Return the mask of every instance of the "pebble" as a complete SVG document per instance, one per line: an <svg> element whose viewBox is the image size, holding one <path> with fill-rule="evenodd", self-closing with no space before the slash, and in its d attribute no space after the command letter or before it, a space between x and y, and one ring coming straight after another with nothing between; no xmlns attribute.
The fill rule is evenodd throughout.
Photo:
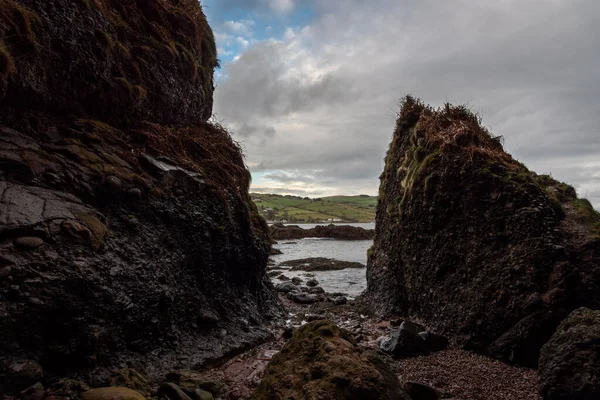
<svg viewBox="0 0 600 400"><path fill-rule="evenodd" d="M7 267L0 268L0 281L4 280L10 277L10 276L12 272L12 268L11 266L7 266Z"/></svg>
<svg viewBox="0 0 600 400"><path fill-rule="evenodd" d="M107 177L105 182L108 187L113 190L116 191L120 190L122 186L122 182L121 181L118 177L114 176L111 176Z"/></svg>
<svg viewBox="0 0 600 400"><path fill-rule="evenodd" d="M137 200L141 199L142 195L142 191L140 189L136 188L133 188L129 190L128 193L131 197Z"/></svg>
<svg viewBox="0 0 600 400"><path fill-rule="evenodd" d="M44 240L38 237L20 237L16 239L15 239L13 243L16 247L22 250L32 250L36 249L40 247L44 244Z"/></svg>

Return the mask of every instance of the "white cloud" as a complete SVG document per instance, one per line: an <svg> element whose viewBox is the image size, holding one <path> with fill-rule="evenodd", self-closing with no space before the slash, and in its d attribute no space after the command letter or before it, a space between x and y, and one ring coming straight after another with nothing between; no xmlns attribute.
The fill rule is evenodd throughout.
<svg viewBox="0 0 600 400"><path fill-rule="evenodd" d="M269 0L269 4L271 8L277 12L284 14L286 14L292 11L294 7L294 0Z"/></svg>
<svg viewBox="0 0 600 400"><path fill-rule="evenodd" d="M235 21L226 21L224 24L225 29L226 29L234 34L248 36L253 36L253 30L255 26L255 21L251 19L245 19L247 20Z"/></svg>

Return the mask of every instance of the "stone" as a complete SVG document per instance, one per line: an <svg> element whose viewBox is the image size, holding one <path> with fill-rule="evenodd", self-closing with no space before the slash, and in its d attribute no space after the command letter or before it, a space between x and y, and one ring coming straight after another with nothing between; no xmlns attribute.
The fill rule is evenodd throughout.
<svg viewBox="0 0 600 400"><path fill-rule="evenodd" d="M161 385L157 393L159 398L165 398L169 400L192 400L180 387L173 383L168 382ZM88 399L83 399L86 400Z"/></svg>
<svg viewBox="0 0 600 400"><path fill-rule="evenodd" d="M292 301L299 304L312 304L318 302L319 300L317 296L312 294L301 293L297 293L292 295Z"/></svg>
<svg viewBox="0 0 600 400"><path fill-rule="evenodd" d="M574 311L565 319L561 323L548 342L542 347L539 362L539 372L541 384L541 394L545 400L565 400L596 399L600 398L600 311L581 308Z"/></svg>
<svg viewBox="0 0 600 400"><path fill-rule="evenodd" d="M223 384L210 378L205 374L197 371L189 370L178 370L170 373L166 376L166 381L174 383L189 394L193 391L199 389L215 394L220 393L223 389Z"/></svg>
<svg viewBox="0 0 600 400"><path fill-rule="evenodd" d="M118 191L120 190L122 186L122 182L118 177L114 176L110 176L108 177L107 177L105 182L108 188L114 191Z"/></svg>
<svg viewBox="0 0 600 400"><path fill-rule="evenodd" d="M7 279L11 275L12 271L12 266L7 266L5 267L1 267L0 270L0 281Z"/></svg>
<svg viewBox="0 0 600 400"><path fill-rule="evenodd" d="M307 314L306 316L305 314L305 319L309 322L326 319L325 315L317 314Z"/></svg>
<svg viewBox="0 0 600 400"><path fill-rule="evenodd" d="M298 288L297 286L290 282L286 282L284 283L283 283L276 285L275 290L279 292L286 293L288 293L297 290Z"/></svg>
<svg viewBox="0 0 600 400"><path fill-rule="evenodd" d="M306 284L307 286L312 287L318 286L319 282L318 281L314 279L311 279L306 282Z"/></svg>
<svg viewBox="0 0 600 400"><path fill-rule="evenodd" d="M321 287L315 286L317 287L311 287L308 289L308 293L313 294L321 294L325 293L325 290Z"/></svg>
<svg viewBox="0 0 600 400"><path fill-rule="evenodd" d="M282 336L284 339L289 339L293 336L294 330L295 329L291 326L286 326L283 331Z"/></svg>
<svg viewBox="0 0 600 400"><path fill-rule="evenodd" d="M133 199L138 200L142 198L142 191L138 188L132 188L128 190L128 192L129 196Z"/></svg>
<svg viewBox="0 0 600 400"><path fill-rule="evenodd" d="M147 378L136 370L132 368L124 368L112 372L111 376L108 379L108 381L111 386L124 387L130 388L142 393L149 393L150 391L149 383Z"/></svg>
<svg viewBox="0 0 600 400"><path fill-rule="evenodd" d="M380 343L380 350L396 358L403 358L429 354L429 352L423 339L420 335L412 330L404 328L402 327L392 329L388 335L384 336Z"/></svg>
<svg viewBox="0 0 600 400"><path fill-rule="evenodd" d="M272 277L276 277L280 275L281 275L281 271L269 271L268 273L267 271L267 276Z"/></svg>
<svg viewBox="0 0 600 400"><path fill-rule="evenodd" d="M406 382L403 384L403 388L410 397L415 400L436 400L441 399L443 394L434 388L430 386L423 384L415 382Z"/></svg>
<svg viewBox="0 0 600 400"><path fill-rule="evenodd" d="M276 278L279 280L284 281L290 281L290 278L282 274Z"/></svg>
<svg viewBox="0 0 600 400"><path fill-rule="evenodd" d="M343 305L347 304L347 298L343 296L335 296L337 297L333 297L332 300L335 305Z"/></svg>
<svg viewBox="0 0 600 400"><path fill-rule="evenodd" d="M269 255L280 255L284 253L279 249L278 249L271 247L270 252L269 250Z"/></svg>
<svg viewBox="0 0 600 400"><path fill-rule="evenodd" d="M87 391L82 394L82 400L145 400L145 397L139 393L131 389L123 387L106 387L102 388L98 388Z"/></svg>
<svg viewBox="0 0 600 400"><path fill-rule="evenodd" d="M295 285L299 285L303 283L303 280L301 278L297 277L293 277L291 280Z"/></svg>
<svg viewBox="0 0 600 400"><path fill-rule="evenodd" d="M36 361L30 360L18 360L11 363L8 368L7 373L11 382L15 386L22 388L26 387L35 383L44 376L42 368Z"/></svg>
<svg viewBox="0 0 600 400"><path fill-rule="evenodd" d="M335 399L339 400L362 399L378 399L411 400L401 387L397 377L375 354L361 354L350 334L325 319L308 323L298 329L294 335L284 346L281 351L273 356L266 369L265 373L252 398L256 400L283 399Z"/></svg>
<svg viewBox="0 0 600 400"><path fill-rule="evenodd" d="M214 400L214 399L213 395L209 392L201 389L197 389L190 392L189 395L192 399L193 400Z"/></svg>
<svg viewBox="0 0 600 400"><path fill-rule="evenodd" d="M22 237L16 238L13 242L14 246L21 250L34 250L44 245L44 240L38 237L31 237L25 236L27 237Z"/></svg>
<svg viewBox="0 0 600 400"><path fill-rule="evenodd" d="M32 386L22 391L19 395L21 400L43 400L45 393L43 385L39 382Z"/></svg>
<svg viewBox="0 0 600 400"><path fill-rule="evenodd" d="M436 352L444 350L448 347L449 343L448 339L440 335L430 332L426 331L424 332L420 332L419 335L425 341L425 345L430 352Z"/></svg>
<svg viewBox="0 0 600 400"><path fill-rule="evenodd" d="M412 322L408 320L404 320L400 325L400 329L405 329L415 333L418 333L426 331L426 329L424 326L414 322Z"/></svg>

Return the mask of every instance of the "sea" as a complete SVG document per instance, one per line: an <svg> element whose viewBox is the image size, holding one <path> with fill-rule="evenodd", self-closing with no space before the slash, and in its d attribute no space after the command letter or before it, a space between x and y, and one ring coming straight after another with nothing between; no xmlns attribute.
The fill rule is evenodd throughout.
<svg viewBox="0 0 600 400"><path fill-rule="evenodd" d="M282 251L283 254L270 256L276 266L285 261L307 258L320 257L331 258L343 261L359 262L366 265L367 261L367 251L373 245L373 240L341 240L322 238L304 238L306 239L280 240L273 247ZM281 267L283 274L290 278L299 277L304 280L313 279L305 274L314 274L314 278L325 291L330 293L339 292L347 294L349 298L354 298L366 289L366 268L355 268L336 271L289 271L288 267ZM348 225L371 229L375 228L375 223L343 223L337 225ZM301 228L308 229L322 224L298 224ZM275 283L281 282L275 279Z"/></svg>

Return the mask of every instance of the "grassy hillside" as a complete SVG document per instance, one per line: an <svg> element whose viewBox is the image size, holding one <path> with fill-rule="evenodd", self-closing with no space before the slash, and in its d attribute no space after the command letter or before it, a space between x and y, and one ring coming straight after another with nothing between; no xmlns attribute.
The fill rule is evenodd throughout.
<svg viewBox="0 0 600 400"><path fill-rule="evenodd" d="M251 193L252 198L262 215L269 221L279 221L315 223L322 222L374 222L377 197L365 195L349 196L335 196L313 199L306 197L298 197L289 195L263 194Z"/></svg>

